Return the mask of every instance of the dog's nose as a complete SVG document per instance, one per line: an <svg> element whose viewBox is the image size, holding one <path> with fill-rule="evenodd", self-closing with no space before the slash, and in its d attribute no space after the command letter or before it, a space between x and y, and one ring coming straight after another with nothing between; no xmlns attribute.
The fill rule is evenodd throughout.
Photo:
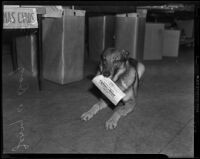
<svg viewBox="0 0 200 159"><path fill-rule="evenodd" d="M108 77L110 76L110 72L106 71L104 73L103 71L103 76Z"/></svg>

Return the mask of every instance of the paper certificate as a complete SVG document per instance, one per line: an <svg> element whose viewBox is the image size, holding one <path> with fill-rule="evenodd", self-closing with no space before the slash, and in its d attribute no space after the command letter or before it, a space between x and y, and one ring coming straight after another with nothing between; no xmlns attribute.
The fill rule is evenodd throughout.
<svg viewBox="0 0 200 159"><path fill-rule="evenodd" d="M99 75L94 78L93 79L92 81L100 90L114 105L117 105L120 100L125 97L125 93L121 91L117 85L109 78L107 78L102 75Z"/></svg>

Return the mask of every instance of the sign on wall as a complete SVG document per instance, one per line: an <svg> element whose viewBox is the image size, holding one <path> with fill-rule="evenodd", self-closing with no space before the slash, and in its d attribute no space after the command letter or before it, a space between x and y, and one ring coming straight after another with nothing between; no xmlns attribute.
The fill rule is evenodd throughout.
<svg viewBox="0 0 200 159"><path fill-rule="evenodd" d="M37 13L35 8L27 8L9 7L4 7L4 13L3 28L6 29L19 29L34 28L38 28Z"/></svg>

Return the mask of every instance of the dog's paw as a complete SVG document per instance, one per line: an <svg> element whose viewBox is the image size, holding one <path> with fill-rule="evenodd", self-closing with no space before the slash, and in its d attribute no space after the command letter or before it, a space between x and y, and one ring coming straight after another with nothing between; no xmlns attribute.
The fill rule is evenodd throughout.
<svg viewBox="0 0 200 159"><path fill-rule="evenodd" d="M90 111L86 112L81 115L81 119L85 121L87 121L91 119L93 117L94 113Z"/></svg>
<svg viewBox="0 0 200 159"><path fill-rule="evenodd" d="M114 114L113 117L112 115L108 121L106 121L106 128L107 130L116 128L117 126L118 121L120 117L118 115Z"/></svg>

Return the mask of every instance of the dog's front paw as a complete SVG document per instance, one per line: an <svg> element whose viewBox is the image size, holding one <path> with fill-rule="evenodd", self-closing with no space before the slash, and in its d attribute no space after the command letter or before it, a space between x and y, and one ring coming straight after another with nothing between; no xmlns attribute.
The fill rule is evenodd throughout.
<svg viewBox="0 0 200 159"><path fill-rule="evenodd" d="M120 115L114 114L113 113L113 117L112 115L108 121L106 121L106 129L108 130L109 129L113 129L117 127L117 124L120 117L118 116Z"/></svg>
<svg viewBox="0 0 200 159"><path fill-rule="evenodd" d="M81 119L85 121L87 121L91 119L93 117L94 113L90 111L86 112L81 115Z"/></svg>

